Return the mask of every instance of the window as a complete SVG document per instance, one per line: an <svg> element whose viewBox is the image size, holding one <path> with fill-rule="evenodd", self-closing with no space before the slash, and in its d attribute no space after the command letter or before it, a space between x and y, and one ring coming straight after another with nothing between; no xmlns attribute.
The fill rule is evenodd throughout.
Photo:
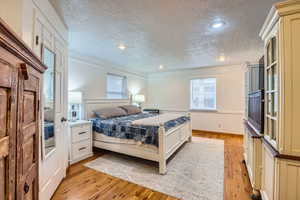
<svg viewBox="0 0 300 200"><path fill-rule="evenodd" d="M199 79L195 79L191 80L191 98L190 107L191 109L200 110L215 110L216 108L216 78L203 78Z"/></svg>
<svg viewBox="0 0 300 200"><path fill-rule="evenodd" d="M107 74L107 91L106 91L108 100L109 99L124 99L128 98L127 93L127 78L124 76L123 76L112 74L108 73L110 74Z"/></svg>

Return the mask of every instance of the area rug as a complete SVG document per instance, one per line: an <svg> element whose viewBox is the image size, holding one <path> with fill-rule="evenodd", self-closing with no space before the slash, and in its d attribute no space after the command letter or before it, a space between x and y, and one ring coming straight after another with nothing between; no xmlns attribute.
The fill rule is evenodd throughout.
<svg viewBox="0 0 300 200"><path fill-rule="evenodd" d="M224 144L222 140L208 139L207 138L193 137L192 143L187 143L167 162L167 175L162 175L158 174L158 163L128 156L116 153L110 152L86 164L86 166L93 169L128 181L177 198L187 200L223 200L224 165Z"/></svg>

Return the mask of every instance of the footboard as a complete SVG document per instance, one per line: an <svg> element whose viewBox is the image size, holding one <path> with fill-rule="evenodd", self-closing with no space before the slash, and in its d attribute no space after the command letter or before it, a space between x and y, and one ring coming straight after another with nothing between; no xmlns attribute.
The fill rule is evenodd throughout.
<svg viewBox="0 0 300 200"><path fill-rule="evenodd" d="M159 131L159 170L160 174L165 174L167 170L166 167L166 160L184 143L192 138L191 121L188 121L166 132L165 131L164 124L160 124Z"/></svg>

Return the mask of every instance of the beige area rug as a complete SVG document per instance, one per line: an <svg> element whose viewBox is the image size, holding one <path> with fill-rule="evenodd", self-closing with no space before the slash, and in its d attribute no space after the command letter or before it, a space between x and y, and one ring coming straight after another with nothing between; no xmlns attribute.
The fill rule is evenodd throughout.
<svg viewBox="0 0 300 200"><path fill-rule="evenodd" d="M224 144L222 140L217 140L197 137L193 137L193 143L186 143L169 161L167 165L168 171L166 175L162 175L158 174L158 163L128 156L111 152L100 157L86 164L86 166L93 169L128 181L180 199L189 200L223 200L224 166Z"/></svg>

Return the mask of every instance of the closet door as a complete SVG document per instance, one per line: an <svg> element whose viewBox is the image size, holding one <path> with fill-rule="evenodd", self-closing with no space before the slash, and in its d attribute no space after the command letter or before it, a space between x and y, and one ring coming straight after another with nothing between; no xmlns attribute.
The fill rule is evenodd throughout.
<svg viewBox="0 0 300 200"><path fill-rule="evenodd" d="M15 199L15 177L16 155L16 118L17 80L17 69L10 63L4 60L4 58L7 59L5 51L0 47L0 200L11 200Z"/></svg>
<svg viewBox="0 0 300 200"><path fill-rule="evenodd" d="M20 200L26 199L27 200L38 200L38 174L39 152L39 145L40 119L39 105L40 99L40 80L41 76L39 73L29 66L23 65L20 70L19 81L18 104L18 119L19 123L18 127L17 148L17 199Z"/></svg>

